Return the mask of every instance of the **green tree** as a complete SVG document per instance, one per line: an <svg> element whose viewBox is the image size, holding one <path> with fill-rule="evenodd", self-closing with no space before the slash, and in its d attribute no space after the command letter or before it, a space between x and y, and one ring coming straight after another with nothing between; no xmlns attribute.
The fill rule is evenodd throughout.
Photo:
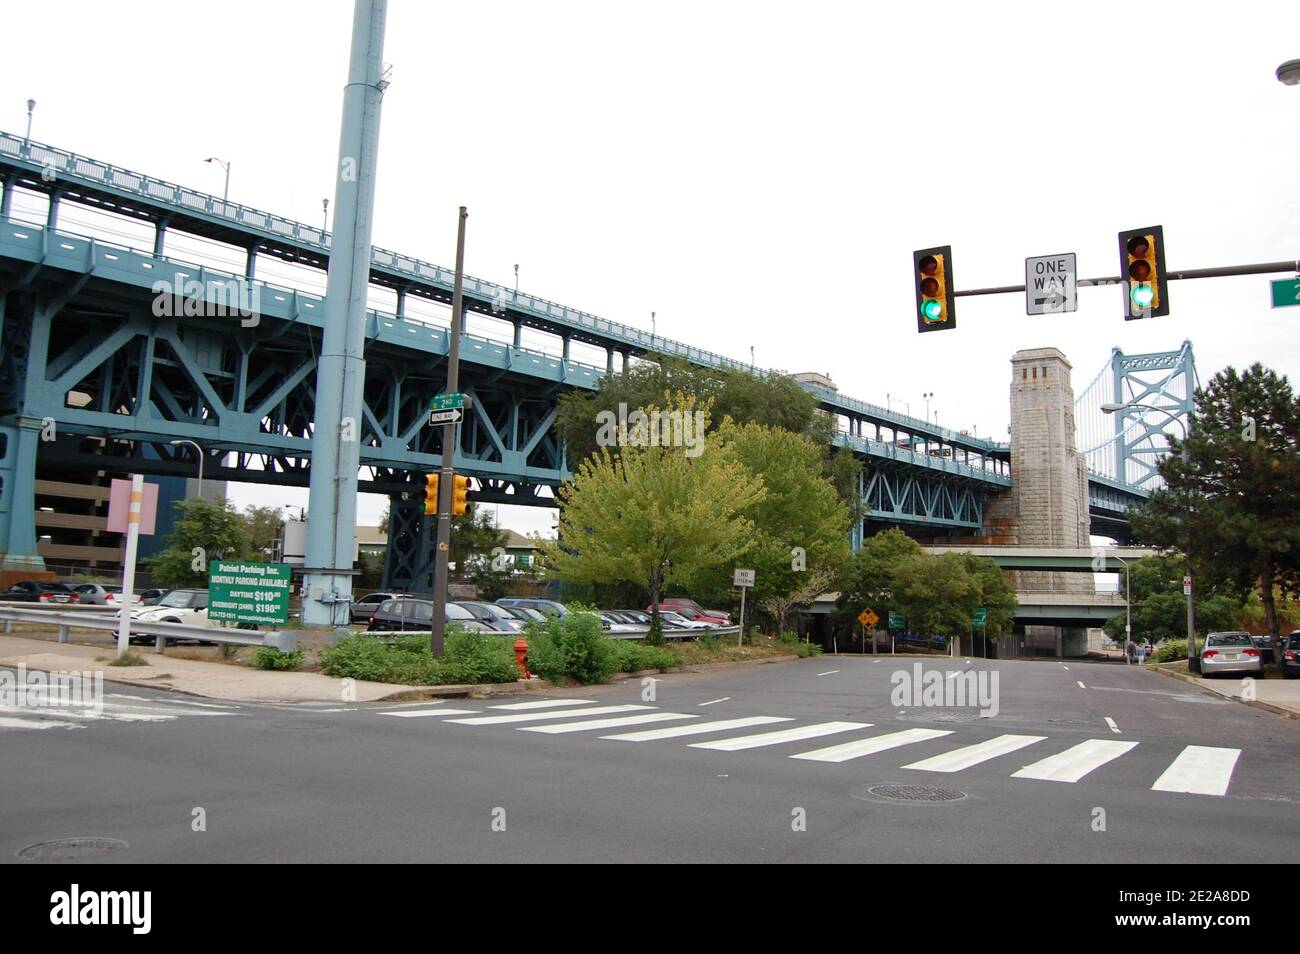
<svg viewBox="0 0 1300 954"><path fill-rule="evenodd" d="M242 513L247 529L251 548L269 560L274 551L276 541L280 539L284 524L281 508L247 505Z"/></svg>
<svg viewBox="0 0 1300 954"><path fill-rule="evenodd" d="M850 523L847 508L839 501L835 488L821 471L826 449L804 435L755 423L739 425L727 420L716 432L725 454L761 483L767 492L742 512L753 525L744 565L756 571L756 583L747 596L759 607L773 600L784 609L774 621L779 628L792 604L786 598L807 588L809 572L828 583L838 577L852 558L848 537ZM719 565L696 582L703 593L727 598L733 596L731 565ZM806 603L812 599L802 592L795 603Z"/></svg>
<svg viewBox="0 0 1300 954"><path fill-rule="evenodd" d="M492 512L480 511L475 503L469 502L464 514L452 517L449 546L449 561L454 564L459 575L467 577L479 562L490 562L492 549L505 544L506 534L496 527Z"/></svg>
<svg viewBox="0 0 1300 954"><path fill-rule="evenodd" d="M981 629L984 636L991 639L997 639L1012 632L1018 604L1014 588L1005 575L992 559L974 554L962 554L966 570L977 584L979 601L976 607L986 609L986 624Z"/></svg>
<svg viewBox="0 0 1300 954"><path fill-rule="evenodd" d="M169 587L207 587L208 561L217 559L236 560L260 559L260 555L252 549L246 519L224 498L215 499L193 498L173 503L178 515L171 533L166 537L165 546L157 555L144 561L156 584Z"/></svg>
<svg viewBox="0 0 1300 954"><path fill-rule="evenodd" d="M911 559L925 555L919 544L897 528L890 528L865 539L848 568L834 618L836 627L842 632L850 632L857 624L856 617L865 608L871 607L887 626L889 611L901 612L893 589L904 565Z"/></svg>
<svg viewBox="0 0 1300 954"><path fill-rule="evenodd" d="M1165 639L1186 639L1186 598L1183 591L1183 578L1187 571L1187 561L1181 554L1142 559L1131 564L1129 571L1129 587L1134 641L1155 643ZM1199 633L1234 629L1241 625L1243 613L1242 594L1229 582L1207 580L1203 580L1196 599L1196 628ZM1125 637L1126 614L1117 614L1104 624L1103 629L1112 639L1122 643ZM1121 577L1120 586L1123 594L1124 581Z"/></svg>
<svg viewBox="0 0 1300 954"><path fill-rule="evenodd" d="M1165 483L1132 518L1135 532L1148 543L1179 550L1186 555L1199 586L1223 580L1242 590L1257 589L1277 659L1281 659L1276 595L1294 599L1300 592L1300 408L1288 379L1256 363L1241 373L1230 367L1216 374L1205 389L1197 389L1187 440L1171 439L1172 453L1162 460L1158 469Z"/></svg>
<svg viewBox="0 0 1300 954"><path fill-rule="evenodd" d="M736 458L725 453L716 434L709 434L699 455L689 456L682 447L626 446L617 457L607 448L581 462L574 475L557 493L561 504L558 539L541 543L548 575L577 584L624 581L642 585L654 609L648 643L662 642L657 608L660 598L671 586L691 587L713 568L730 565L751 546L752 521L743 514L765 494L761 480L752 476ZM680 398L669 410L692 415L698 406L693 398ZM700 408L707 425L708 404ZM648 414L659 410L651 406L642 409Z"/></svg>

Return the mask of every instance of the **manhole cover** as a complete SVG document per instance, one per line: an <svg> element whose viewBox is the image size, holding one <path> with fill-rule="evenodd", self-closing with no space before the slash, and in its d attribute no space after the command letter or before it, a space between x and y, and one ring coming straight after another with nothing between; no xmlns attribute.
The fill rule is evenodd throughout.
<svg viewBox="0 0 1300 954"><path fill-rule="evenodd" d="M52 840L38 843L20 849L16 854L19 859L34 861L53 862L86 860L105 856L115 851L128 847L128 843L119 839L96 837L82 837Z"/></svg>
<svg viewBox="0 0 1300 954"><path fill-rule="evenodd" d="M889 784L870 786L866 791L870 796L896 801L937 802L945 802L966 799L966 794L958 790L915 785Z"/></svg>
<svg viewBox="0 0 1300 954"><path fill-rule="evenodd" d="M914 710L909 713L898 717L900 721L910 721L948 723L963 723L977 721L980 717L979 712L958 710L954 711L928 710Z"/></svg>

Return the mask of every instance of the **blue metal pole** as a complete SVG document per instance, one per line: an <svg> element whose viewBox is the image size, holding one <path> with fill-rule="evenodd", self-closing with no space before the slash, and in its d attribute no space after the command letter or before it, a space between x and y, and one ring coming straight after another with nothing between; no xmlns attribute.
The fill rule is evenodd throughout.
<svg viewBox="0 0 1300 954"><path fill-rule="evenodd" d="M364 381L364 331L371 252L371 238L381 101L385 85L381 65L387 0L355 0L348 81L345 87L334 207L336 216L329 262L322 352L318 363L302 617L305 625L316 627L345 626L349 620L355 544L357 478L359 469L362 396Z"/></svg>

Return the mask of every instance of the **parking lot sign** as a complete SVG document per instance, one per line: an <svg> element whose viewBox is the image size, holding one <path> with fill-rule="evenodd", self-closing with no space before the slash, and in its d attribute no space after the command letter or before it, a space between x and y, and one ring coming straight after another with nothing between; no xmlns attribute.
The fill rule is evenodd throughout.
<svg viewBox="0 0 1300 954"><path fill-rule="evenodd" d="M252 563L213 560L209 565L209 594L208 615L210 619L227 622L266 625L282 625L288 621L291 568L287 563Z"/></svg>

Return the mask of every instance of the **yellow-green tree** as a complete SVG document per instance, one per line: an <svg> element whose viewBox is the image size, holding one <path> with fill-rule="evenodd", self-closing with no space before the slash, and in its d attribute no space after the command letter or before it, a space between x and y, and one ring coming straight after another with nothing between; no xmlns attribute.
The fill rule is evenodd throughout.
<svg viewBox="0 0 1300 954"><path fill-rule="evenodd" d="M680 394L665 409L700 428L701 442L683 447L620 442L615 456L606 445L580 464L574 476L557 493L561 505L557 540L544 543L544 558L549 576L579 584L625 581L643 586L654 609L649 643L661 641L657 603L668 586L690 587L712 568L733 562L750 547L752 523L743 513L765 495L762 482L723 450L716 435L706 433L710 408ZM639 409L652 420L662 409L648 407Z"/></svg>

